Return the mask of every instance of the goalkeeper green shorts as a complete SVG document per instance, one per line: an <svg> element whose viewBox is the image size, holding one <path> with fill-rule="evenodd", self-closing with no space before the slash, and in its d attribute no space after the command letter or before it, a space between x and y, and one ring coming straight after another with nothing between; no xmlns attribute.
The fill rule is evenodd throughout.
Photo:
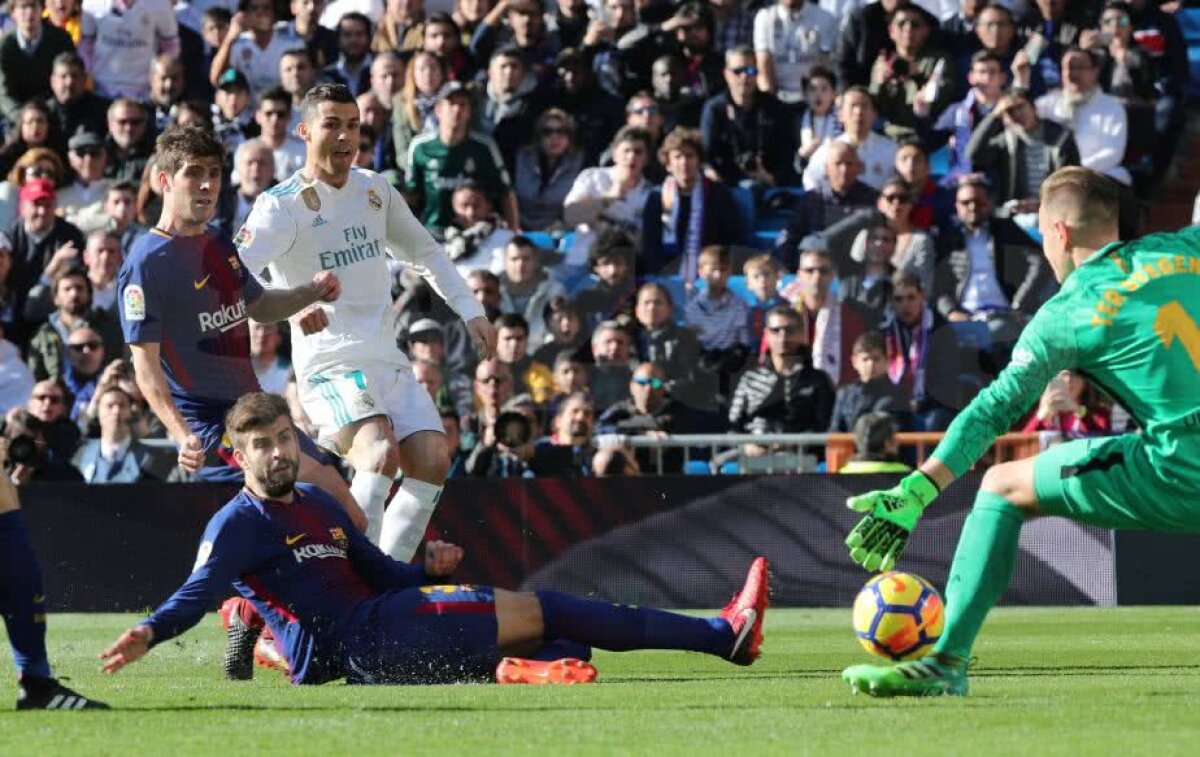
<svg viewBox="0 0 1200 757"><path fill-rule="evenodd" d="M1120 530L1145 529L1178 532L1200 531L1200 483L1162 476L1155 466L1140 435L1128 434L1122 436L1075 440L1049 448L1036 456L1034 464L1034 483L1040 510L1049 515L1059 515L1079 522Z"/></svg>

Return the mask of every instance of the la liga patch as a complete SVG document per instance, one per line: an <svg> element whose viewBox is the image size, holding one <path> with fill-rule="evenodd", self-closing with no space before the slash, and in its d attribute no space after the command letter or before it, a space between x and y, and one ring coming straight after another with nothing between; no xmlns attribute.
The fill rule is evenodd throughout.
<svg viewBox="0 0 1200 757"><path fill-rule="evenodd" d="M122 295L124 315L127 321L141 321L145 319L146 311L144 291L139 285L132 284L125 287Z"/></svg>

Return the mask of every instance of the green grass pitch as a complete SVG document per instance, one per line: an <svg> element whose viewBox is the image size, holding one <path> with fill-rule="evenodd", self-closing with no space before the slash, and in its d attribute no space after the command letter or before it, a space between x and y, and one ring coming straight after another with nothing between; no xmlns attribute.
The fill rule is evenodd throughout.
<svg viewBox="0 0 1200 757"><path fill-rule="evenodd" d="M771 610L763 658L749 669L697 654L654 652L597 655L598 684L570 687L470 685L427 687L288 687L280 676L260 670L254 682L223 682L217 669L224 639L214 615L186 636L157 648L144 660L111 679L99 675L96 654L136 617L114 615L52 615L49 641L57 673L83 692L109 701L118 711L91 713L0 713L0 755L109 754L117 755L352 754L730 754L944 755L948 754L1193 755L1200 753L1200 611L1189 608L1086 609L1002 609L993 614L979 647L967 699L879 700L850 694L837 675L844 666L869 659L852 638L848 610ZM0 708L15 700L11 659L5 654L0 670Z"/></svg>

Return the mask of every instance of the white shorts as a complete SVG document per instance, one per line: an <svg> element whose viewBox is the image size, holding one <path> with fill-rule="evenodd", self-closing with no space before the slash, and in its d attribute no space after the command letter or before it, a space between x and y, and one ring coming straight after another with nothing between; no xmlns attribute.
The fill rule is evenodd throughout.
<svg viewBox="0 0 1200 757"><path fill-rule="evenodd" d="M325 370L300 383L300 399L302 406L317 429L320 442L325 446L344 428L362 419L382 415L390 419L397 441L420 431L444 432L440 416L429 393L416 380L409 368L391 365L355 369L345 366Z"/></svg>

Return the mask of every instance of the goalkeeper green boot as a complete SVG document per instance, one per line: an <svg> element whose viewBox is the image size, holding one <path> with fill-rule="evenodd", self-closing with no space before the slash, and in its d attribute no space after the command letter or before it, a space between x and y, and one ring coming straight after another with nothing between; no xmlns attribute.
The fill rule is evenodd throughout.
<svg viewBox="0 0 1200 757"><path fill-rule="evenodd" d="M842 680L850 685L852 693L864 692L877 697L914 696L964 696L968 694L967 661L947 655L931 655L921 659L889 666L857 665L846 669L842 675Z"/></svg>

